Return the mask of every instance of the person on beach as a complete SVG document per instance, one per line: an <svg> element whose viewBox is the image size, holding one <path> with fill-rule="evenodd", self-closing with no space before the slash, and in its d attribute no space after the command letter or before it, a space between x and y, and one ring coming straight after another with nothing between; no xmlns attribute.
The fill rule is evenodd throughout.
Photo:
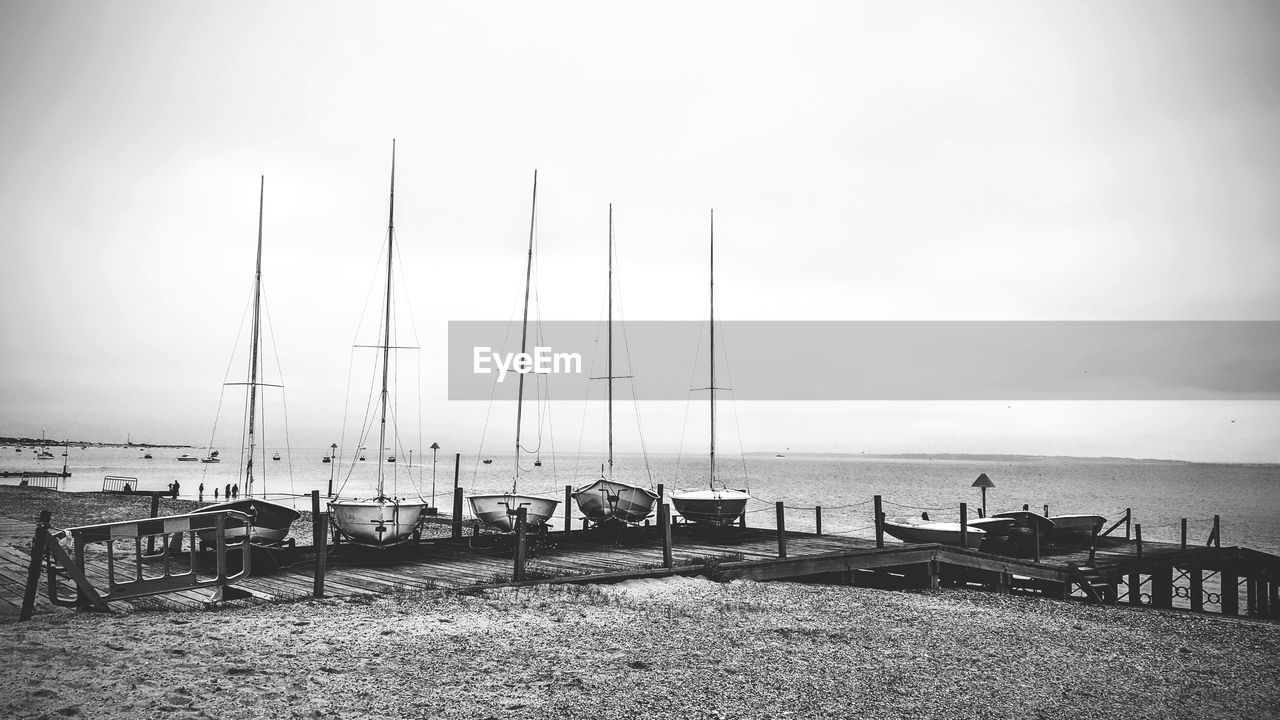
<svg viewBox="0 0 1280 720"><path fill-rule="evenodd" d="M238 486L238 482L232 486L232 498L238 498L239 491Z"/></svg>
<svg viewBox="0 0 1280 720"><path fill-rule="evenodd" d="M218 490L215 486L214 490L214 494L213 498L215 502L218 500Z"/></svg>
<svg viewBox="0 0 1280 720"><path fill-rule="evenodd" d="M174 491L173 489L174 487L174 483L170 482L167 486L167 492L166 494L172 495Z"/></svg>
<svg viewBox="0 0 1280 720"><path fill-rule="evenodd" d="M180 483L176 480L172 485L172 498L177 499L179 494L180 488Z"/></svg>
<svg viewBox="0 0 1280 720"><path fill-rule="evenodd" d="M224 497L228 500L230 500L232 496L231 493L231 486L229 482L225 487L224 492Z"/></svg>
<svg viewBox="0 0 1280 720"><path fill-rule="evenodd" d="M198 485L198 501L202 502L203 498L204 486L202 482Z"/></svg>

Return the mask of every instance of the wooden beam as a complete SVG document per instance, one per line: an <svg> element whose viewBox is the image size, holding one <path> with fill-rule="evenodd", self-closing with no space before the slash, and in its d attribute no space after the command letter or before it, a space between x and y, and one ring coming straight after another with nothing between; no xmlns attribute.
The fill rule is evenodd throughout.
<svg viewBox="0 0 1280 720"><path fill-rule="evenodd" d="M33 538L25 589L20 611L20 620L30 620L34 612L34 604L37 593L42 566L45 554L45 538L51 522L51 512L46 510L40 513Z"/></svg>
<svg viewBox="0 0 1280 720"><path fill-rule="evenodd" d="M785 507L782 501L775 502L778 549L778 557L784 559L787 557L787 548L785 524Z"/></svg>

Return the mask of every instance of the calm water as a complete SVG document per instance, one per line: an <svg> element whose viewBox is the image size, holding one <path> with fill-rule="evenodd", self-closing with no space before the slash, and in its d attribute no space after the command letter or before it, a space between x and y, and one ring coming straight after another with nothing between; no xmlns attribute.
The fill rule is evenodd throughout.
<svg viewBox="0 0 1280 720"><path fill-rule="evenodd" d="M987 492L988 512L1049 505L1051 514L1091 513L1117 521L1130 506L1147 539L1178 541L1181 518L1189 518L1189 542L1203 544L1215 513L1222 517L1223 542L1280 554L1280 465L1255 466L1056 458L883 458L809 455L780 458L769 456L725 457L717 464L728 486L748 488L755 499L749 504L749 525L773 527L776 501L786 502L789 529L813 529L815 505L823 505L823 532L873 537L871 497L882 494L887 515L914 515L927 508L934 519L957 519L959 502L968 502L972 517L981 503L980 491L970 486L979 473L986 472L997 486ZM104 475L135 476L139 491L164 490L171 481L180 481L182 497L195 499L200 483L206 486L205 500L211 500L213 488L237 482L239 459L229 450L218 465L175 460L181 454L201 454L197 449L153 449L153 460L144 460L138 448L71 448L67 461L72 475L60 488L75 491L101 490ZM306 496L314 489L326 494L332 474L334 490L347 497L371 495L376 483L376 454L367 454L371 461L339 465L321 463L326 449L280 450L282 461L258 461L269 496L309 508ZM705 485L706 457L649 456L623 455L615 460L615 477L644 486L662 483L670 490ZM583 484L600 475L599 458L544 458L540 468L526 457L518 490L563 499L565 485ZM499 492L511 488L511 455L491 455L493 463L485 466L475 455L462 456L459 483L468 492ZM432 496L432 465L429 451L425 460L418 454L386 466L385 487L397 496ZM62 468L61 448L50 448L58 457L40 462L29 447L20 452L0 447L0 470ZM450 508L454 476L454 454L441 453L435 468L435 505Z"/></svg>

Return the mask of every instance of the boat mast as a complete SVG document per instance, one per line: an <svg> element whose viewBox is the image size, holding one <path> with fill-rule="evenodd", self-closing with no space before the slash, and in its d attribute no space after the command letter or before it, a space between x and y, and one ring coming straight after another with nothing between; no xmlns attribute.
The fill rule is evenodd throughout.
<svg viewBox="0 0 1280 720"><path fill-rule="evenodd" d="M247 496L252 498L254 490L253 464L256 447L255 437L256 391L258 380L260 329L260 305L263 216L265 177L260 175L260 204L255 272L251 345L251 352L248 383L249 391L247 435L249 452L245 468L244 484Z"/></svg>
<svg viewBox="0 0 1280 720"><path fill-rule="evenodd" d="M712 489L714 489L715 479L716 402L715 361L714 304L714 211L712 208L710 218L710 320L709 324L710 350L710 480Z"/></svg>
<svg viewBox="0 0 1280 720"><path fill-rule="evenodd" d="M391 169L388 235L386 293L385 302L383 356L381 398L381 411L377 487L377 499L384 499L383 456L385 449L386 423L388 396L388 380L391 314L393 241L394 227L394 185L395 163L395 139L393 139L393 147Z"/></svg>
<svg viewBox="0 0 1280 720"><path fill-rule="evenodd" d="M526 277L526 284L524 302L520 352L523 357L526 351L528 316L530 292L536 210L537 169L534 173ZM515 474L513 478L512 493L516 492L520 468L520 454L521 450L520 439L522 415L523 390L525 373L519 373L518 382L517 407L517 420L515 436Z"/></svg>
<svg viewBox="0 0 1280 720"><path fill-rule="evenodd" d="M608 268L608 298L607 351L608 423L608 479L612 481L613 459L613 387L612 362L613 344L612 309L613 227L612 205L610 202L609 207Z"/></svg>

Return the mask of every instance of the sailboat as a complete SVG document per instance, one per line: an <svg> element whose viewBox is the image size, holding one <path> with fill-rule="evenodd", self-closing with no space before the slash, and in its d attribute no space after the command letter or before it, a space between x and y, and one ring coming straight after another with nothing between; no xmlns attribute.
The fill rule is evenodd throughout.
<svg viewBox="0 0 1280 720"><path fill-rule="evenodd" d="M53 459L54 455L46 447L44 433L42 430L42 438L41 447L37 454L37 459Z"/></svg>
<svg viewBox="0 0 1280 720"><path fill-rule="evenodd" d="M716 390L715 369L714 274L714 211L711 216L710 269L710 320L709 324L710 350L710 473L709 488L679 491L672 494L672 503L679 514L691 522L710 527L728 527L742 516L750 496L746 490L729 489L717 479L715 446L716 438Z"/></svg>
<svg viewBox="0 0 1280 720"><path fill-rule="evenodd" d="M207 457L201 459L201 463L220 463L219 451L215 450L212 450Z"/></svg>
<svg viewBox="0 0 1280 720"><path fill-rule="evenodd" d="M612 205L609 205L609 219L608 308L606 366L608 434L608 453L606 466L602 468L601 477L593 482L576 489L572 495L584 517L594 524L611 523L638 523L651 515L658 495L651 490L613 479L613 373L613 226Z"/></svg>
<svg viewBox="0 0 1280 720"><path fill-rule="evenodd" d="M505 532L514 531L518 511L522 506L526 511L526 522L529 527L542 527L554 513L559 504L558 500L518 493L518 488L522 447L520 441L523 412L523 394L525 373L519 373L518 378L516 427L515 434L515 471L510 493L474 495L468 499L474 515L487 526ZM529 300L532 270L536 208L537 174L535 170L533 185L533 197L530 227L520 353L525 354L527 349Z"/></svg>
<svg viewBox="0 0 1280 720"><path fill-rule="evenodd" d="M329 503L333 525L340 537L353 544L381 549L397 546L409 541L418 529L427 503L423 500L407 500L390 497L385 492L383 454L387 446L388 383L392 317L392 289L394 246L394 209L395 141L393 140L387 244L386 292L383 325L380 404L381 414L376 494L372 499L335 499Z"/></svg>
<svg viewBox="0 0 1280 720"><path fill-rule="evenodd" d="M265 384L258 379L261 362L259 350L261 325L262 251L262 230L265 177L260 180L260 203L252 317L251 345L247 381L243 383L228 383L234 385L245 384L248 388L245 434L247 449L242 481L246 497L203 507L196 512L210 512L233 510L247 513L252 518L248 527L236 523L227 528L225 538L236 543L246 537L252 545L277 545L288 535L292 523L301 516L294 508L265 500L265 483L259 492L255 485L254 463L256 450L255 421L258 413L257 388ZM214 532L208 531L201 534L201 541L208 543L215 542ZM214 450L203 462L218 462L218 451Z"/></svg>

